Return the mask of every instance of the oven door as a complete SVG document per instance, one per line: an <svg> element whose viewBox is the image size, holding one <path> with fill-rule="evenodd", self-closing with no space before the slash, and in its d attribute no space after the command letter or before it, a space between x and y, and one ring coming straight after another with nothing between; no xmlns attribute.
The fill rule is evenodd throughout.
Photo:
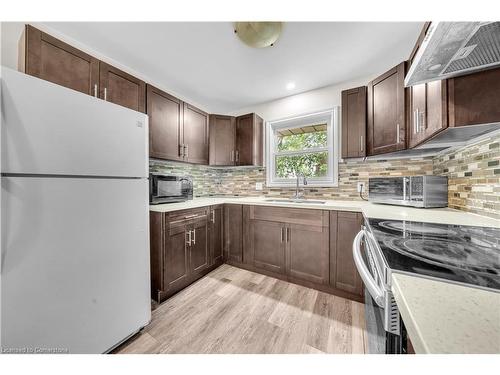
<svg viewBox="0 0 500 375"><path fill-rule="evenodd" d="M376 250L365 227L361 231L357 234L353 242L353 256L354 262L365 286L365 320L367 335L367 340L368 352L374 354L398 354L404 352L402 335L389 332L386 328L390 324L387 320L388 314L392 316L393 307L391 293L385 290L381 271L377 268L374 251ZM396 319L398 325L403 323L401 319ZM396 330L392 329L392 331L403 332L401 328Z"/></svg>

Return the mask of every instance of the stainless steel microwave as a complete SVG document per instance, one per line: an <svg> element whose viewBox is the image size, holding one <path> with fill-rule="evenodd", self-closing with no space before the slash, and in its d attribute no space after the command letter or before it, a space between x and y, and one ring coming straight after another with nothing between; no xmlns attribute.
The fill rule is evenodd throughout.
<svg viewBox="0 0 500 375"><path fill-rule="evenodd" d="M368 188L369 200L376 203L392 204L425 208L447 207L448 203L448 182L446 176L435 176L422 175L418 176L394 177L385 177L369 178Z"/></svg>
<svg viewBox="0 0 500 375"><path fill-rule="evenodd" d="M185 201L193 199L193 186L192 179L188 177L168 175L157 173L150 173L149 178L149 182L150 190L149 188L150 204L157 204L179 202Z"/></svg>

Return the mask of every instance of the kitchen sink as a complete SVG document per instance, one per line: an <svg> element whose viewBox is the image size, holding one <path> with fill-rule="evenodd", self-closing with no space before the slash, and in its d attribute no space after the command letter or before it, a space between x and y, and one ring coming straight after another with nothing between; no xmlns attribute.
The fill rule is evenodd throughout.
<svg viewBox="0 0 500 375"><path fill-rule="evenodd" d="M285 203L290 203L309 204L325 204L326 202L327 201L318 200L302 199L276 198L269 198L265 200L266 202Z"/></svg>

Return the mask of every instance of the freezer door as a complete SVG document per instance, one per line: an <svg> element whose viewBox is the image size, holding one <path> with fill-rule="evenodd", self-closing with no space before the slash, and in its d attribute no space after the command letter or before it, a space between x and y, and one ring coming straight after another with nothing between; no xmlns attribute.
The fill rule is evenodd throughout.
<svg viewBox="0 0 500 375"><path fill-rule="evenodd" d="M3 350L56 351L75 353L103 353L150 322L150 285L147 186L147 180L17 177L2 177L1 244L1 346Z"/></svg>
<svg viewBox="0 0 500 375"><path fill-rule="evenodd" d="M1 173L8 173L64 175L146 177L148 170L148 119L146 115L58 85L2 67L1 72L1 162Z"/></svg>

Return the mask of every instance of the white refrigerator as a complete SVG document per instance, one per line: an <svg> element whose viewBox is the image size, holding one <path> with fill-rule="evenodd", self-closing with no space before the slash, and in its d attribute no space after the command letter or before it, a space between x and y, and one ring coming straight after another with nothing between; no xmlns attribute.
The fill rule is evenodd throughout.
<svg viewBox="0 0 500 375"><path fill-rule="evenodd" d="M105 353L138 331L150 321L150 292L148 190L148 120L147 115L2 67L1 72L1 257L1 350L5 353Z"/></svg>

